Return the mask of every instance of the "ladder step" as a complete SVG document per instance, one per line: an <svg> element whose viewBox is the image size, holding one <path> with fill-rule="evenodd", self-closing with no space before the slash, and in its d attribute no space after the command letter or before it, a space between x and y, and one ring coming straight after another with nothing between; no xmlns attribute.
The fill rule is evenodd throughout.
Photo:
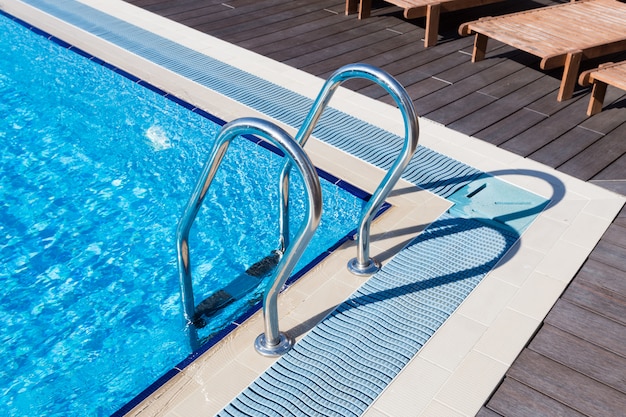
<svg viewBox="0 0 626 417"><path fill-rule="evenodd" d="M220 310L235 301L243 297L259 286L263 279L272 274L281 258L282 252L275 250L269 255L255 263L226 286L209 296L196 306L192 321L195 327L199 329L206 326L206 320L214 315Z"/></svg>

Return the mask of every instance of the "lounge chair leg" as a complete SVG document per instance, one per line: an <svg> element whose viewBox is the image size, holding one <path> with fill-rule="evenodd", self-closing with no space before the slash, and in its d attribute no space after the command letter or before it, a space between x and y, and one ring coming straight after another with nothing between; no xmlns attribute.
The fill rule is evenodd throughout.
<svg viewBox="0 0 626 417"><path fill-rule="evenodd" d="M359 9L359 13L358 18L360 19L364 19L369 17L371 12L371 0L360 0Z"/></svg>
<svg viewBox="0 0 626 417"><path fill-rule="evenodd" d="M587 115L590 116L594 115L598 113L602 110L604 100L608 84L598 81L594 81L592 89L591 96L587 111Z"/></svg>
<svg viewBox="0 0 626 417"><path fill-rule="evenodd" d="M425 47L434 46L437 42L438 31L440 19L440 4L431 4L427 6L426 18L425 39Z"/></svg>
<svg viewBox="0 0 626 417"><path fill-rule="evenodd" d="M577 79L583 54L582 51L574 51L568 53L565 62L563 76L557 99L558 101L562 101L572 98L574 89Z"/></svg>
<svg viewBox="0 0 626 417"><path fill-rule="evenodd" d="M345 15L348 15L353 14L358 12L358 5L359 1L357 0L346 0L345 13Z"/></svg>
<svg viewBox="0 0 626 417"><path fill-rule="evenodd" d="M486 54L486 50L488 41L488 37L480 33L476 33L475 38L474 47L472 55L472 62L478 62L484 59Z"/></svg>

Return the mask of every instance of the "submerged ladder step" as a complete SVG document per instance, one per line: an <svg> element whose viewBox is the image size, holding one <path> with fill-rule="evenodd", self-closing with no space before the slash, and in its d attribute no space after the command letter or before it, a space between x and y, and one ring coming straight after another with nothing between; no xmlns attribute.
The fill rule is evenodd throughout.
<svg viewBox="0 0 626 417"><path fill-rule="evenodd" d="M193 325L198 329L206 327L206 319L209 319L225 307L247 295L254 290L270 275L274 272L282 256L282 252L276 251L250 266L245 272L239 275L223 288L215 292L201 302L196 306L192 321Z"/></svg>

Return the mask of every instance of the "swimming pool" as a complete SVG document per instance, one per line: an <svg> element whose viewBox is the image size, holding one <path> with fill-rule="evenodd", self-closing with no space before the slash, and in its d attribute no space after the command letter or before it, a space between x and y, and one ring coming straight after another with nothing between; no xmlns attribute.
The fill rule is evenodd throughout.
<svg viewBox="0 0 626 417"><path fill-rule="evenodd" d="M432 392L438 391L444 393L444 395L440 395L432 401L441 404L442 400L446 404L451 404L452 408L457 410L462 409L472 409L471 404L475 404L482 401L481 394L488 395L489 392L485 391L485 388L478 388L483 381L486 374L492 375L492 372L486 372L489 371L493 371L495 366L491 363L487 363L482 361L478 364L474 363L472 367L464 366L461 369L461 384L458 380L453 383L441 384L440 374L421 374L410 381L404 380L404 382L396 383L385 391L386 395L392 393L403 392L407 394L406 398L410 399L410 401L404 402L411 405L412 409L416 408L420 409L424 407L424 401L429 401L432 397L425 395L421 395L417 396L421 399L423 396L424 400L418 402L417 406L414 406L416 399L417 399L415 394L416 385L413 381L428 381L424 386ZM208 380L207 374L192 373L187 367L187 373L180 372L181 376L186 378L189 380L197 380L203 382L203 385L198 384L197 390L197 394L194 399L199 401L191 401L186 397L184 397L184 404L178 404L174 403L174 405L178 405L178 409L172 406L173 413L178 413L182 415L194 415L193 410L204 410L203 402L198 399L205 399L205 407L207 401L213 402L216 396L206 399L205 394L210 393L217 392L221 395L223 395L221 388L225 387L224 380L216 378L213 380ZM459 358L457 362L461 362L462 356L456 354L458 350L456 348L464 346L463 339L460 337L467 335L468 328L465 320L460 323L464 326L459 330L454 331L455 336L458 336L455 340L444 345L441 343L431 344L432 349L430 349L431 355L428 357L429 363L434 363L444 367L450 363L450 357ZM505 335L501 340L504 345L504 349L501 344L497 344L497 351L498 353L496 357L499 365L508 357L510 350L507 348L516 340L521 341L522 344L525 343L525 337L522 341L522 338L517 336L520 332L523 332L526 327L517 325L518 321L515 326L499 326L500 330L501 328L514 329L516 337L510 337L510 334ZM520 274L523 270L525 275L528 270L528 264L523 261L519 260L519 253L516 253L513 260L506 263L506 273L496 270L494 274L486 277L485 282L488 285L487 288L494 288L489 286L490 282L494 276L500 276L510 274L515 277L519 278ZM463 152L461 153L449 152L446 148L431 144L426 143L434 149L444 153L453 157L456 155L461 155L460 160L478 167L490 172L493 168L493 164L485 164L478 162L474 159L465 157L468 149L474 150L475 146L468 146L466 142L462 140L462 145L464 145ZM546 230L545 215L542 222L539 227L533 227L529 236L532 236L532 232L537 229L541 230L541 247L546 247ZM163 389L158 391L157 395L152 397L162 398L162 393L166 391L178 394L180 398L180 385L176 384L171 384L170 390ZM450 385L453 389L455 394L459 392L457 388L466 387L471 388L467 393L464 389L462 393L467 395L448 395L448 399L452 397L453 401L445 402L445 393L449 393L453 390L449 389ZM455 346L454 355L439 355L443 359L439 361L433 360L433 351L440 353L449 353L447 346ZM510 162L508 158L497 153L494 155L491 153L486 153L490 160L497 161L498 164L504 161ZM435 342L446 334L450 335L450 331L445 331L449 323L443 326L443 331L437 333L433 338ZM575 249L573 252L571 247L566 247L567 255L567 260L566 264L570 264L572 256L578 253ZM485 310L493 311L493 303L483 301L478 303L483 306ZM547 293L542 289L538 290L528 290L525 294L541 294L543 300L543 296ZM471 295L469 299L470 303L473 299L473 297L479 293L486 294L483 290L484 286L481 286L476 293ZM413 362L413 364L418 363L422 353L429 353L428 345L418 356L417 360ZM215 373L215 368L222 364L218 363L209 363L211 368L211 372ZM436 129L435 132L439 134L443 133L442 137L446 137L446 129ZM248 56L244 54L237 54L241 61L249 60ZM399 402L402 406L403 402L394 401L396 397L392 396L393 401L386 401L387 404L392 403L396 406ZM241 373L232 372L232 368L226 368L226 372L231 372L231 375L241 376ZM194 37L193 43L196 45L203 45L203 39L196 40ZM185 393L194 391L189 386L185 386ZM488 332L490 340L494 340L492 329ZM196 361L191 369L195 369L202 361ZM398 414L387 410L383 414L394 415ZM527 239L520 252L523 252L523 247L528 247L528 241ZM199 415L212 415L215 413L207 412ZM292 292L287 292L283 297L289 297ZM113 1L108 1L103 3L105 4L116 3ZM298 285L305 284L308 280L304 280ZM511 168L518 168L517 164L513 164ZM476 412L468 412L467 415L472 415ZM470 145L476 145L475 142L470 141ZM516 303L515 308L519 308L520 304ZM558 268L562 272L562 263ZM461 307L466 313L469 311L465 308ZM10 0L6 0L5 4L11 2ZM284 78L284 72L279 75ZM302 77L309 82L308 77ZM588 236L587 231L587 227L584 234ZM553 210L550 210L549 214L553 214ZM559 233L560 235L563 229L559 229ZM56 0L53 2L57 4L60 3ZM486 390L490 391L491 387L486 388ZM606 206L603 201L601 206ZM227 48L226 53L231 52ZM569 193L569 188L570 184L568 184L568 195ZM415 376L415 371L411 370L413 374ZM155 402L159 405L163 402ZM427 129L429 124L425 123ZM452 137L456 140L456 135ZM563 213L559 209L559 214ZM548 237L549 242L552 237ZM459 324L458 319L455 324ZM462 382L467 382L467 384L462 384ZM233 397L236 393L231 393ZM536 297L531 297L535 300L536 300ZM291 86L288 82L286 85ZM535 168L532 164L530 167ZM163 27L167 27L167 25L163 25ZM600 205L596 203L596 207ZM530 246L534 246L531 242ZM454 315L452 318L454 323ZM153 398L149 398L149 400L153 400ZM462 404L462 408L458 407ZM218 358L223 360L223 357ZM245 358L248 359L255 359L253 358ZM148 412L151 410L148 407ZM141 414L144 414L143 409ZM430 133L426 131L423 133ZM523 187L525 185L521 182ZM224 373L221 374L223 377ZM528 312L528 310L523 311Z"/></svg>
<svg viewBox="0 0 626 417"><path fill-rule="evenodd" d="M4 65L0 71L0 135L4 145L1 152L0 229L6 241L2 244L0 278L4 286L0 308L3 325L0 335L5 363L0 372L3 415L105 415L113 412L188 354L180 311L174 241L176 224L220 125L220 121L187 109L100 64L96 59L85 59L0 15ZM231 146L221 176L223 187L212 187L211 208L219 207L217 211L204 210L194 230L193 256L197 274L195 288L199 299L226 284L215 276L234 277L277 246L277 178L283 159L250 141L237 141ZM355 228L364 201L327 181L323 183L325 213L318 234L298 267L302 267ZM207 337L235 319L244 308L256 302L256 294L222 311L215 323L202 330ZM242 166L253 159L256 183ZM301 182L294 178L294 196L301 194ZM228 250L233 247L247 249L241 253ZM220 229L218 241L212 231Z"/></svg>

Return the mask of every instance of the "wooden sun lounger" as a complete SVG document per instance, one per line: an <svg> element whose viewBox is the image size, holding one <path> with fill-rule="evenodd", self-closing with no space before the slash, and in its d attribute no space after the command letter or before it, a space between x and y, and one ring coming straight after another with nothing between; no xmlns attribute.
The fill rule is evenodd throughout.
<svg viewBox="0 0 626 417"><path fill-rule="evenodd" d="M439 28L440 14L444 12L448 12L465 9L497 2L504 0L384 0L388 3L395 5L404 9L404 17L407 19L413 19L426 16L426 21L425 36L424 43L425 47L434 46L437 42L437 37ZM346 0L346 15L358 12L358 18L363 19L370 16L371 6L371 0Z"/></svg>
<svg viewBox="0 0 626 417"><path fill-rule="evenodd" d="M602 109L604 99L608 84L626 91L626 60L618 63L609 63L601 65L597 68L583 72L580 76L579 83L583 86L593 85L589 104L586 115L590 116L599 113Z"/></svg>
<svg viewBox="0 0 626 417"><path fill-rule="evenodd" d="M581 0L575 2L540 8L518 13L481 19L461 25L459 32L462 35L476 34L472 58L472 62L481 61L485 56L488 38L494 39L541 58L540 68L546 70L564 66L564 71L557 100L562 101L572 97L582 59L595 58L626 50L626 4L615 0Z"/></svg>

